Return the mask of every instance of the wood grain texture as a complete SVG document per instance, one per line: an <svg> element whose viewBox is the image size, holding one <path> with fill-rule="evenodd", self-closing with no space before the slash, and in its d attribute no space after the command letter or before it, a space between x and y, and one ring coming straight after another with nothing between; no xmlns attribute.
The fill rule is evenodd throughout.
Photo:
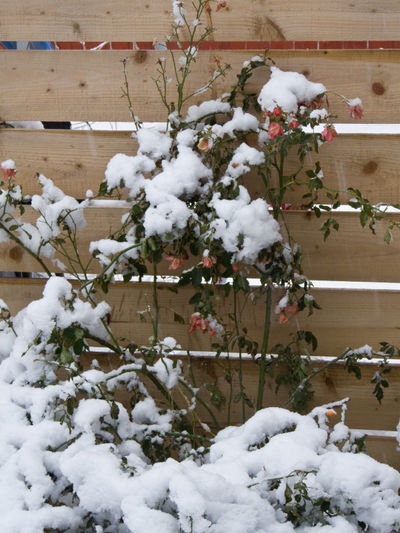
<svg viewBox="0 0 400 533"><path fill-rule="evenodd" d="M398 39L398 29L400 22L400 10L396 0L356 0L352 2L341 0L329 3L319 0L298 1L294 2L277 0L246 0L245 6L241 0L230 0L226 9L212 15L213 24L217 31L216 38L223 41L238 40L367 40ZM72 0L65 2L58 0L38 0L34 2L27 0L2 0L0 5L1 35L4 40L22 40L97 41L111 40L118 41L152 41L155 36L162 37L171 31L171 0L163 0L133 3L128 0L115 0L111 3L104 0ZM185 7L190 10L190 2L186 2ZM193 17L189 10L189 21Z"/></svg>
<svg viewBox="0 0 400 533"><path fill-rule="evenodd" d="M400 272L398 266L400 258L400 237L399 230L393 230L394 240L390 245L386 244L383 238L386 227L384 223L377 224L376 235L372 234L369 229L362 229L357 213L346 213L324 214L318 219L315 215L302 211L285 211L285 218L295 240L302 245L304 273L311 279L321 280L400 282ZM82 261L87 262L91 257L88 251L90 242L104 238L119 227L121 216L128 211L123 208L90 207L85 210L86 228L77 234ZM40 272L44 269L25 251L13 242L0 244L0 271ZM339 222L339 232L334 231L324 243L323 232L319 229L328 216L333 217ZM37 213L28 207L23 217L24 222L34 223L38 217ZM160 273L165 274L171 273L167 268L167 262L163 261L160 266ZM100 271L96 260L90 266L89 272ZM49 261L45 260L52 272L60 270ZM199 261L200 256L197 260L193 258L183 266L188 267ZM395 215L394 220L399 221L399 215ZM249 274L256 278L256 272ZM284 238L286 233L282 230Z"/></svg>
<svg viewBox="0 0 400 533"><path fill-rule="evenodd" d="M0 118L4 120L29 120L130 121L126 98L121 98L121 87L123 80L121 60L127 57L129 83L135 111L143 121L166 121L166 113L160 102L153 79L156 75L156 61L163 53L148 51L129 51L125 53L114 51L3 51L0 55L0 67L2 74L0 86ZM400 51L374 50L354 51L348 50L326 51L274 51L270 55L282 70L295 70L306 74L310 80L321 82L329 89L350 98L357 96L362 98L365 112L363 122L395 123L400 121L400 108L397 104L400 96ZM256 52L230 51L217 51L223 62L231 64L232 69L225 79L218 80L212 90L194 98L190 103L197 103L220 95L232 86L244 60L248 59ZM215 70L215 52L203 51L199 56L186 88L187 94L191 94L204 85ZM331 110L341 122L350 122L347 106L332 94L330 98ZM258 92L269 77L266 69L259 69L249 83L249 89ZM174 83L170 83L168 100L174 99Z"/></svg>
<svg viewBox="0 0 400 533"><path fill-rule="evenodd" d="M315 289L312 294L323 309L308 317L302 313L293 318L285 325L279 324L278 316L273 314L270 347L278 343L289 342L293 333L298 329L312 330L320 342L315 355L340 355L348 346L355 348L368 344L379 350L379 341L385 341L400 346L400 331L398 326L400 321L399 293L390 291L339 290ZM147 344L152 332L150 321L142 322L138 313L152 304L152 288L150 284L141 284L131 283L127 285L116 283L111 286L108 295L98 294L99 300L105 299L112 307L111 316L112 327L117 336L132 340L140 345ZM160 285L159 293L160 313L160 337L174 336L184 349L210 351L212 342L216 339L199 332L189 333L190 316L194 309L187 303L196 290L188 288L182 288L176 293L170 285ZM44 284L44 280L5 279L0 278L0 297L7 302L13 314L33 300L40 297ZM253 303L248 304L243 315L243 327L247 326L249 337L261 343L263 331L264 301L261 297ZM228 330L233 327L228 314L233 312L232 298L224 298L221 290L216 306L217 313L222 319ZM184 318L185 324L177 323L174 319L175 313ZM283 294L281 291L276 291L274 305Z"/></svg>
<svg viewBox="0 0 400 533"><path fill-rule="evenodd" d="M21 184L26 194L36 194L41 191L35 176L39 172L50 178L67 194L79 198L84 198L87 189L97 191L110 158L117 153L136 155L137 144L131 137L131 133L124 131L104 131L28 130L0 129L0 162L9 158L15 160L18 171L17 181ZM324 181L327 186L337 189L345 189L350 186L360 189L371 202L400 203L400 181L397 176L400 166L399 135L348 134L338 136L334 142L325 144L320 149L319 154L309 154L306 159L305 168L313 168L316 161L320 160L324 175ZM246 185L254 197L264 195L260 180L248 177L243 178ZM287 201L296 204L302 204L303 188L298 188L287 193ZM288 157L287 169L288 173L296 171L296 156L292 155Z"/></svg>
<svg viewBox="0 0 400 533"><path fill-rule="evenodd" d="M367 437L366 441L367 453L369 455L380 462L387 464L392 467L399 471L400 471L400 455L397 440L392 438Z"/></svg>

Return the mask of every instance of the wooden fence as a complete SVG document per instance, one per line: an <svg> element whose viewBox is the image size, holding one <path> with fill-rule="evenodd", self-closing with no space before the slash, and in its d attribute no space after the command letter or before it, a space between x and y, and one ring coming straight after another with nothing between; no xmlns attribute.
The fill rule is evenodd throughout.
<svg viewBox="0 0 400 533"><path fill-rule="evenodd" d="M231 77L217 83L216 92L229 88L242 62L255 54L257 43L272 41L270 55L282 69L296 70L342 94L361 97L366 111L362 123L400 123L400 49L368 49L368 42L397 39L400 20L400 4L394 0L335 1L229 0L227 8L212 14L211 22L216 29L212 49L202 50L191 83L193 88L200 87L213 71L216 54L233 67ZM377 348L381 339L400 346L400 293L383 285L367 287L366 282L400 282L400 234L389 247L383 242L381 226L375 236L359 227L357 212L337 213L341 230L324 243L319 228L321 221L300 210L287 214L295 237L304 247L306 275L315 280L364 282L356 288L318 288L315 293L323 309L309 318L299 318L281 326L274 317L272 340L288 336L298 326L311 328L319 338L318 356L335 356L348 346L356 347L367 343ZM153 50L100 51L0 51L0 120L130 121L128 107L120 88L123 82L121 59L128 58L128 78L135 106L143 121L159 121L166 118L153 82L156 61L162 53ZM3 0L0 4L0 40L119 41L150 42L171 32L170 0L147 2L88 0L35 0ZM11 158L16 162L19 180L28 194L40 191L34 177L37 171L49 177L68 194L82 199L87 189L97 190L109 158L118 152L134 155L136 147L128 132L78 131L41 131L2 129L0 133L0 161ZM327 185L360 188L371 201L400 203L398 135L342 134L330 145L324 147L320 157ZM315 405L351 396L348 418L351 427L369 430L368 449L372 455L399 468L400 458L393 435L400 413L400 367L394 363L390 377L391 385L381 406L371 395L374 366L366 362L361 382L350 376L338 365L329 368L316 379ZM176 337L182 347L197 351L195 369L198 376L226 388L223 371L206 353L210 351L210 340L199 334L188 335L188 326L174 323L172 309L189 321L186 290L177 294L161 290L162 332ZM146 343L149 327L140 323L136 311L143 308L150 290L146 283L124 286L114 283L108 296L112 309L111 321L117 334ZM42 293L43 280L2 278L0 282L0 294L14 313ZM104 235L120 219L121 209L114 207L88 208L88 226L80 238L82 246ZM0 271L37 271L30 257L11 243L0 245ZM259 337L260 310L256 304L249 312L249 333ZM284 391L276 396L270 383L264 405L281 405ZM256 370L250 360L245 365L247 387L256 386ZM257 73L251 83L256 91L266 80L266 71ZM345 110L332 104L339 122L350 121ZM353 41L354 49L338 49L342 40ZM232 302L225 300L220 307L228 314ZM239 421L239 412L235 406L232 421ZM294 203L301 197L297 193L289 199ZM316 49L315 43L324 41L323 49ZM25 216L28 221L33 214L28 208Z"/></svg>

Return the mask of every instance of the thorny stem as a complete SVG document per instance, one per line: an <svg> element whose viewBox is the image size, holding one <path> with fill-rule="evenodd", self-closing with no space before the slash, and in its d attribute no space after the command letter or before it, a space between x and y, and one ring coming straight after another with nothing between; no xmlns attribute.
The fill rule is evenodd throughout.
<svg viewBox="0 0 400 533"><path fill-rule="evenodd" d="M267 286L266 304L265 311L264 332L263 341L262 345L260 358L259 379L257 398L256 410L261 410L263 403L263 396L265 381L266 359L270 329L271 319L272 295L272 291L271 286Z"/></svg>
<svg viewBox="0 0 400 533"><path fill-rule="evenodd" d="M155 314L153 321L152 319L153 324L153 328L154 336L153 344L157 344L158 340L159 313L159 305L157 287L157 264L153 257L153 302Z"/></svg>
<svg viewBox="0 0 400 533"><path fill-rule="evenodd" d="M126 65L128 60L125 57L122 61L123 66L124 82L124 88L121 88L123 95L127 98L128 102L129 111L132 119L135 125L136 131L140 130L141 124L140 122L135 115L131 98L130 96L129 85L127 74L127 70Z"/></svg>
<svg viewBox="0 0 400 533"><path fill-rule="evenodd" d="M239 358L239 384L241 396L242 414L242 421L245 422L245 406L244 391L243 378L242 349L239 340L240 333L239 328L238 318L237 301L237 294L234 290L234 317L235 331L238 344Z"/></svg>
<svg viewBox="0 0 400 533"><path fill-rule="evenodd" d="M231 362L229 355L228 353L227 355L228 371L228 375L230 376L229 387L228 409L227 416L227 426L231 425L231 409L233 397L233 390Z"/></svg>

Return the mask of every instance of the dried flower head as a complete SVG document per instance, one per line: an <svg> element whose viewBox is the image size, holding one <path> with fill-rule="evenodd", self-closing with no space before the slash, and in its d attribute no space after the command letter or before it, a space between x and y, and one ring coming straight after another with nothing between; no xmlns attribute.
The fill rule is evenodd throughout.
<svg viewBox="0 0 400 533"><path fill-rule="evenodd" d="M217 12L221 9L226 7L227 5L227 0L218 0L217 7L216 5L216 10Z"/></svg>

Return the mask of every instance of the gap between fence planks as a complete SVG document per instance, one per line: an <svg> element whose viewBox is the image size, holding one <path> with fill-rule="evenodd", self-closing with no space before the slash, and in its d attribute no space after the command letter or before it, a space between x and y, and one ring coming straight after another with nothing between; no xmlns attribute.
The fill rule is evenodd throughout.
<svg viewBox="0 0 400 533"><path fill-rule="evenodd" d="M123 78L121 59L128 58L128 74L131 94L136 114L144 121L166 121L166 112L162 105L153 80L156 75L156 62L158 57L167 56L166 52L140 51L81 51L1 51L0 56L0 67L2 74L0 85L0 120L15 120L130 121L127 100L120 95ZM400 97L400 51L376 50L354 51L350 50L326 51L273 51L270 55L281 69L298 71L307 75L310 80L324 83L329 90L338 92L349 98L362 97L365 113L363 121L369 123L400 123L400 106L397 105ZM216 68L216 54L233 67L225 80L219 79L212 90L193 99L190 104L219 96L232 86L244 60L254 56L256 52L228 51L209 52L201 51L188 82L187 90L189 95L206 83ZM338 117L337 122L351 122L347 107L335 97L330 96L331 110ZM268 78L267 69L258 69L248 85L250 90L259 91ZM174 98L174 83L170 83L169 99Z"/></svg>
<svg viewBox="0 0 400 533"><path fill-rule="evenodd" d="M0 129L0 162L10 158L15 161L18 172L16 181L22 185L25 194L39 194L41 189L34 176L38 172L50 178L67 194L79 199L84 198L88 189L97 192L109 160L117 153L136 155L137 143L131 137L131 133L124 131L89 131ZM305 170L312 168L318 159L324 172L324 182L326 186L338 189L345 189L349 186L360 189L371 202L400 203L400 181L397 176L400 166L399 135L344 134L339 136L331 143L323 144L318 154L313 153L308 155L305 162ZM253 196L262 196L263 192L259 179L245 176L243 180ZM302 202L301 197L305 190L297 187L293 192L287 191L287 201L298 204ZM297 170L297 156L288 157L287 173ZM344 200L349 198L343 195Z"/></svg>
<svg viewBox="0 0 400 533"><path fill-rule="evenodd" d="M315 289L312 294L323 309L308 317L305 312L293 318L286 325L279 324L278 315L273 313L270 346L283 342L289 342L297 329L312 330L320 342L314 355L339 356L348 346L355 348L368 344L378 350L380 341L386 341L400 347L400 319L399 292L389 291L378 291ZM117 336L132 340L139 344L148 344L148 338L153 334L149 319L144 324L137 311L145 311L148 305L152 306L152 285L148 283L132 283L128 285L121 283L111 284L109 294L98 293L99 300L106 300L111 307L111 326ZM169 285L159 284L160 326L160 337L173 336L181 345L184 350L209 351L214 350L211 345L216 339L200 332L189 334L190 316L194 309L187 303L196 290L192 288L182 288L177 292ZM40 298L44 285L44 280L26 279L10 279L0 278L0 293L2 298L9 306L13 314L21 309L31 301ZM249 337L261 343L263 333L264 301L262 297L253 304L249 302L245 309L243 320L243 327L247 327ZM233 328L229 316L233 311L232 297L224 298L221 290L216 306L217 315L222 317L229 330ZM277 290L274 295L274 306L285 291ZM184 319L184 325L175 321L175 313Z"/></svg>
<svg viewBox="0 0 400 533"><path fill-rule="evenodd" d="M212 14L212 22L217 31L215 36L218 40L230 41L234 35L236 40L273 40L277 41L298 40L308 41L315 40L367 40L398 39L398 30L400 22L400 9L397 0L356 0L352 2L341 0L329 3L323 0L305 0L293 2L286 0L245 0L229 0L227 8ZM155 36L161 41L171 30L172 16L171 0L146 1L133 3L128 0L115 0L111 3L104 0L70 0L66 2L59 0L17 0L2 0L0 7L0 29L3 40L102 41L106 40L123 41L152 41ZM192 21L191 3L187 1L184 6L189 10L188 20ZM205 23L210 24L209 20L205 18Z"/></svg>

